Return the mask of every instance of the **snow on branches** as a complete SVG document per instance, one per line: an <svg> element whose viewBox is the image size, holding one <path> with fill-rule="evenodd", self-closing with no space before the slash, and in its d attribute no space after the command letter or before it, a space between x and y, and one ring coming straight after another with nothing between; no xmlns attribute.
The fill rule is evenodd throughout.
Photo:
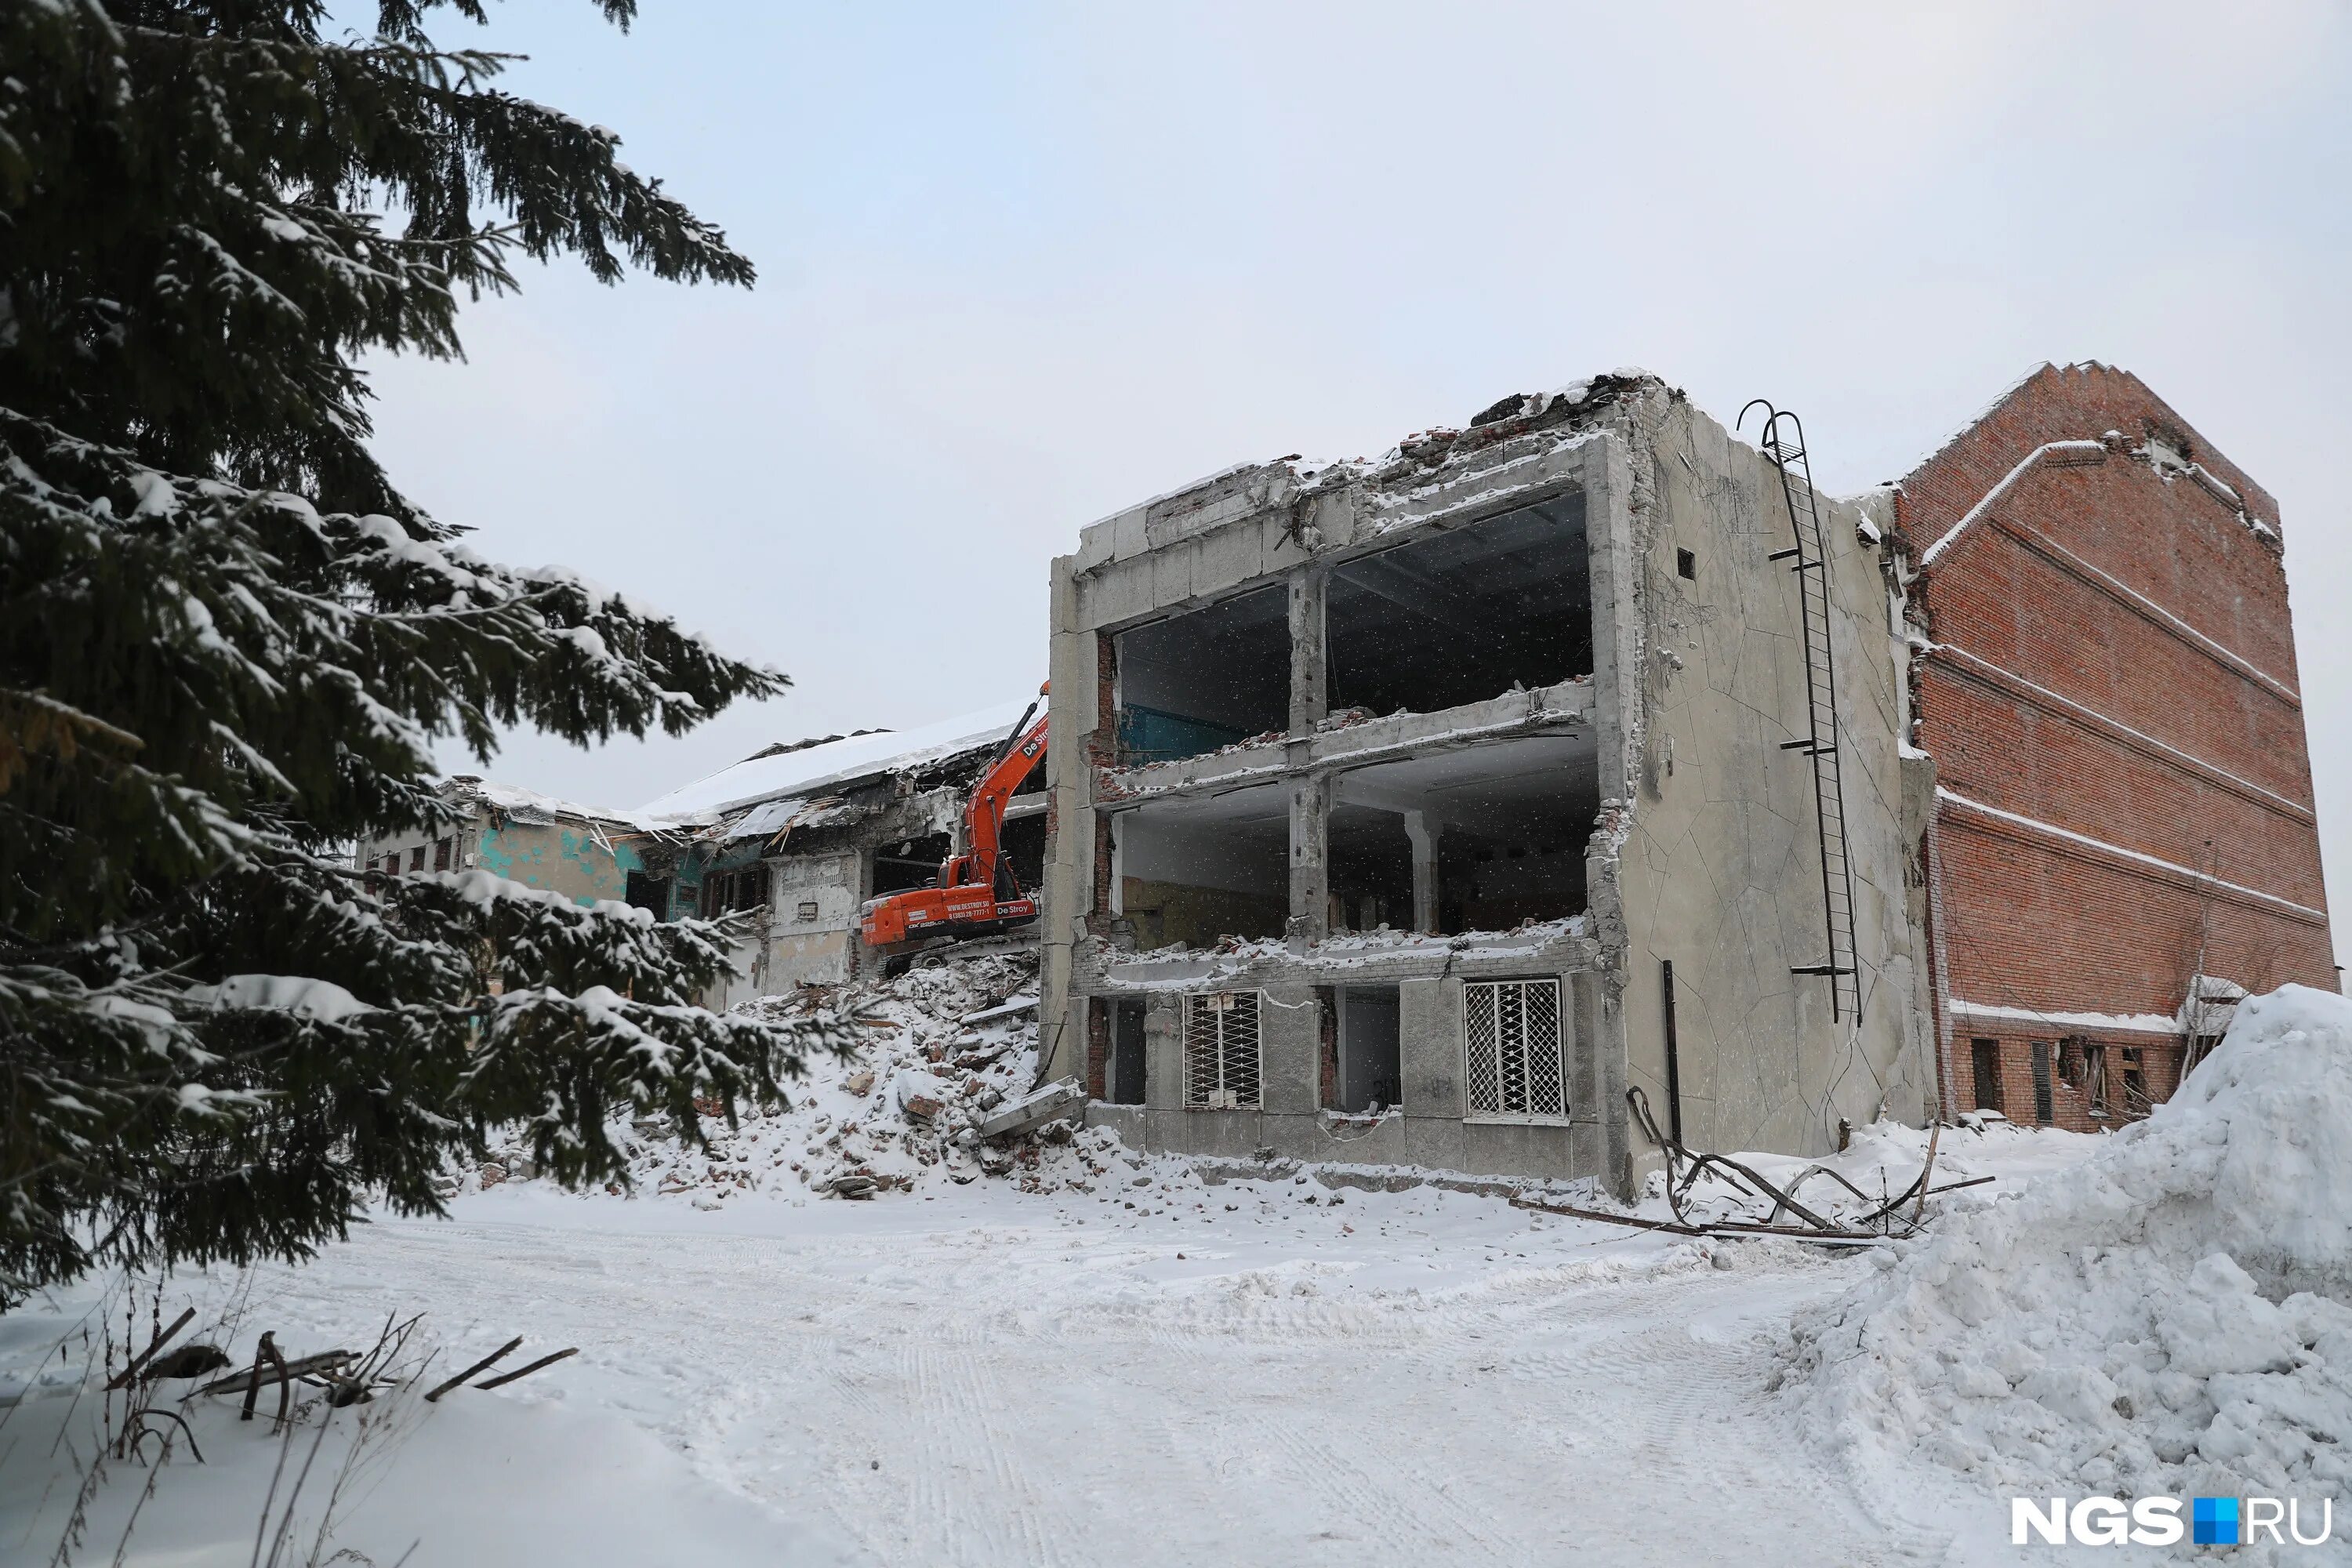
<svg viewBox="0 0 2352 1568"><path fill-rule="evenodd" d="M725 657L667 616L556 569L518 573L480 558L401 495L367 450L365 351L456 355L457 301L516 285L507 258L573 253L607 281L629 263L667 279L749 284L753 271L713 227L617 162L613 134L489 88L500 57L434 46L426 0L381 0L378 38L329 43L314 0L226 7L205 0L0 7L11 89L0 103L0 1299L100 1263L302 1256L370 1202L436 1213L435 1175L499 1125L523 1128L552 1173L583 1183L625 1174L603 1130L614 1110L669 1114L696 1137L695 1098L772 1101L823 1032L709 1014L694 1003L727 974L737 931L723 922L658 922L616 904L582 907L479 873L383 880L349 866L350 845L445 818L431 782L435 744L452 736L486 756L505 729L524 723L581 742L688 728L736 699L775 694L784 677Z"/></svg>

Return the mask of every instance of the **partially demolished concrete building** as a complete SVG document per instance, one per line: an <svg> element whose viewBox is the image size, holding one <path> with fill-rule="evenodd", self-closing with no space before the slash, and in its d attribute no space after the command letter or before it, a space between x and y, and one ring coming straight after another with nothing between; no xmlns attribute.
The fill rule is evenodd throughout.
<svg viewBox="0 0 2352 1568"><path fill-rule="evenodd" d="M2331 984L2331 942L2275 502L2128 372L2081 363L2026 376L1900 483L1846 502L1815 493L1796 421L1752 407L1748 446L1653 377L1629 373L1495 405L1463 428L1416 435L1378 462L1243 466L1096 523L1053 572L1053 819L1045 900L1043 1020L1052 1069L1081 1077L1100 1119L1156 1151L1407 1163L1495 1175L1589 1176L1626 1191L1657 1152L1627 1105L1643 1096L1663 1134L1701 1147L1824 1152L1851 1122L1965 1110L2093 1131L2147 1113L2215 1042L2235 998L2288 981Z"/></svg>
<svg viewBox="0 0 2352 1568"><path fill-rule="evenodd" d="M1476 1173L1594 1177L1622 1190L1642 1168L1624 1091L1642 1089L1660 1121L1696 1146L1826 1151L1844 1122L1924 1115L1937 1092L1917 845L1934 798L1926 760L1905 757L1908 688L1885 507L1814 497L1793 421L1775 422L1759 453L1654 378L1631 373L1495 405L1464 429L1426 432L1377 462L1252 464L1097 522L1053 569L1051 802L1043 938L1046 1068L1087 1082L1096 1117L1151 1151L1405 1163Z"/></svg>

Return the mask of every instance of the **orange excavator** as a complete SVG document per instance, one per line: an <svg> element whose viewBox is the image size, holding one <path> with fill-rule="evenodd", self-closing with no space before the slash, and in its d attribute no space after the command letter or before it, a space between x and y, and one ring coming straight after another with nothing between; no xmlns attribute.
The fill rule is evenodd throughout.
<svg viewBox="0 0 2352 1568"><path fill-rule="evenodd" d="M936 884L872 898L861 909L861 934L867 947L891 952L937 938L958 940L993 933L1035 921L1038 903L1021 888L1002 844L1005 805L1045 753L1049 717L1038 710L1050 689L1041 686L1039 700L1031 702L982 776L965 807L957 851L942 864Z"/></svg>

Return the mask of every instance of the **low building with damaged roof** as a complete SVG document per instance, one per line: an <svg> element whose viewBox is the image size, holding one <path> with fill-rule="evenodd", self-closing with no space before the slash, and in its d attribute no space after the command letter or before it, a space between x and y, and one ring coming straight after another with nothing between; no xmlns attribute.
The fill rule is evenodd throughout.
<svg viewBox="0 0 2352 1568"><path fill-rule="evenodd" d="M841 984L862 973L871 961L859 942L859 908L872 896L931 883L950 853L969 792L1026 710L1026 702L1014 701L904 731L871 731L774 746L646 805L635 816L663 825L669 841L645 856L648 874L666 879L667 910L713 915L740 909L754 912L755 932L743 955L743 977L715 1005L789 991L802 984ZM1007 808L1004 835L1014 874L1033 888L1043 869L1046 799L1042 770Z"/></svg>
<svg viewBox="0 0 2352 1568"><path fill-rule="evenodd" d="M653 869L682 838L666 824L643 815L589 805L468 775L454 775L436 791L446 819L437 826L362 842L355 858L361 869L393 876L478 868L587 904L611 900L650 907L651 890L662 877Z"/></svg>
<svg viewBox="0 0 2352 1568"><path fill-rule="evenodd" d="M843 984L871 963L858 938L859 906L875 895L932 883L950 851L968 794L1026 708L1018 700L904 731L871 730L777 744L630 812L589 806L462 774L445 783L440 793L453 820L443 827L362 844L357 860L362 869L394 875L478 868L587 903L608 899L646 909L662 920L745 911L752 917L734 982L705 1002L717 1008L810 984ZM1016 877L1034 888L1043 869L1045 798L1042 769L1007 807L1004 837Z"/></svg>

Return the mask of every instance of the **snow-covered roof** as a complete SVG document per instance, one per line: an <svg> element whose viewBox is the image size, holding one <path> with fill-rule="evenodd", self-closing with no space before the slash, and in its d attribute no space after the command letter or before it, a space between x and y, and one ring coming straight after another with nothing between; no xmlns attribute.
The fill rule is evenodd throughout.
<svg viewBox="0 0 2352 1568"><path fill-rule="evenodd" d="M564 817L644 832L671 831L675 825L655 820L643 814L586 805L543 795L531 790L460 774L445 784L444 792L459 798L469 796L515 820L545 824Z"/></svg>
<svg viewBox="0 0 2352 1568"><path fill-rule="evenodd" d="M1001 742L1033 699L1024 699L906 731L868 732L746 760L646 804L632 815L677 825L707 821L729 810L789 796L807 798L873 775L914 769Z"/></svg>

